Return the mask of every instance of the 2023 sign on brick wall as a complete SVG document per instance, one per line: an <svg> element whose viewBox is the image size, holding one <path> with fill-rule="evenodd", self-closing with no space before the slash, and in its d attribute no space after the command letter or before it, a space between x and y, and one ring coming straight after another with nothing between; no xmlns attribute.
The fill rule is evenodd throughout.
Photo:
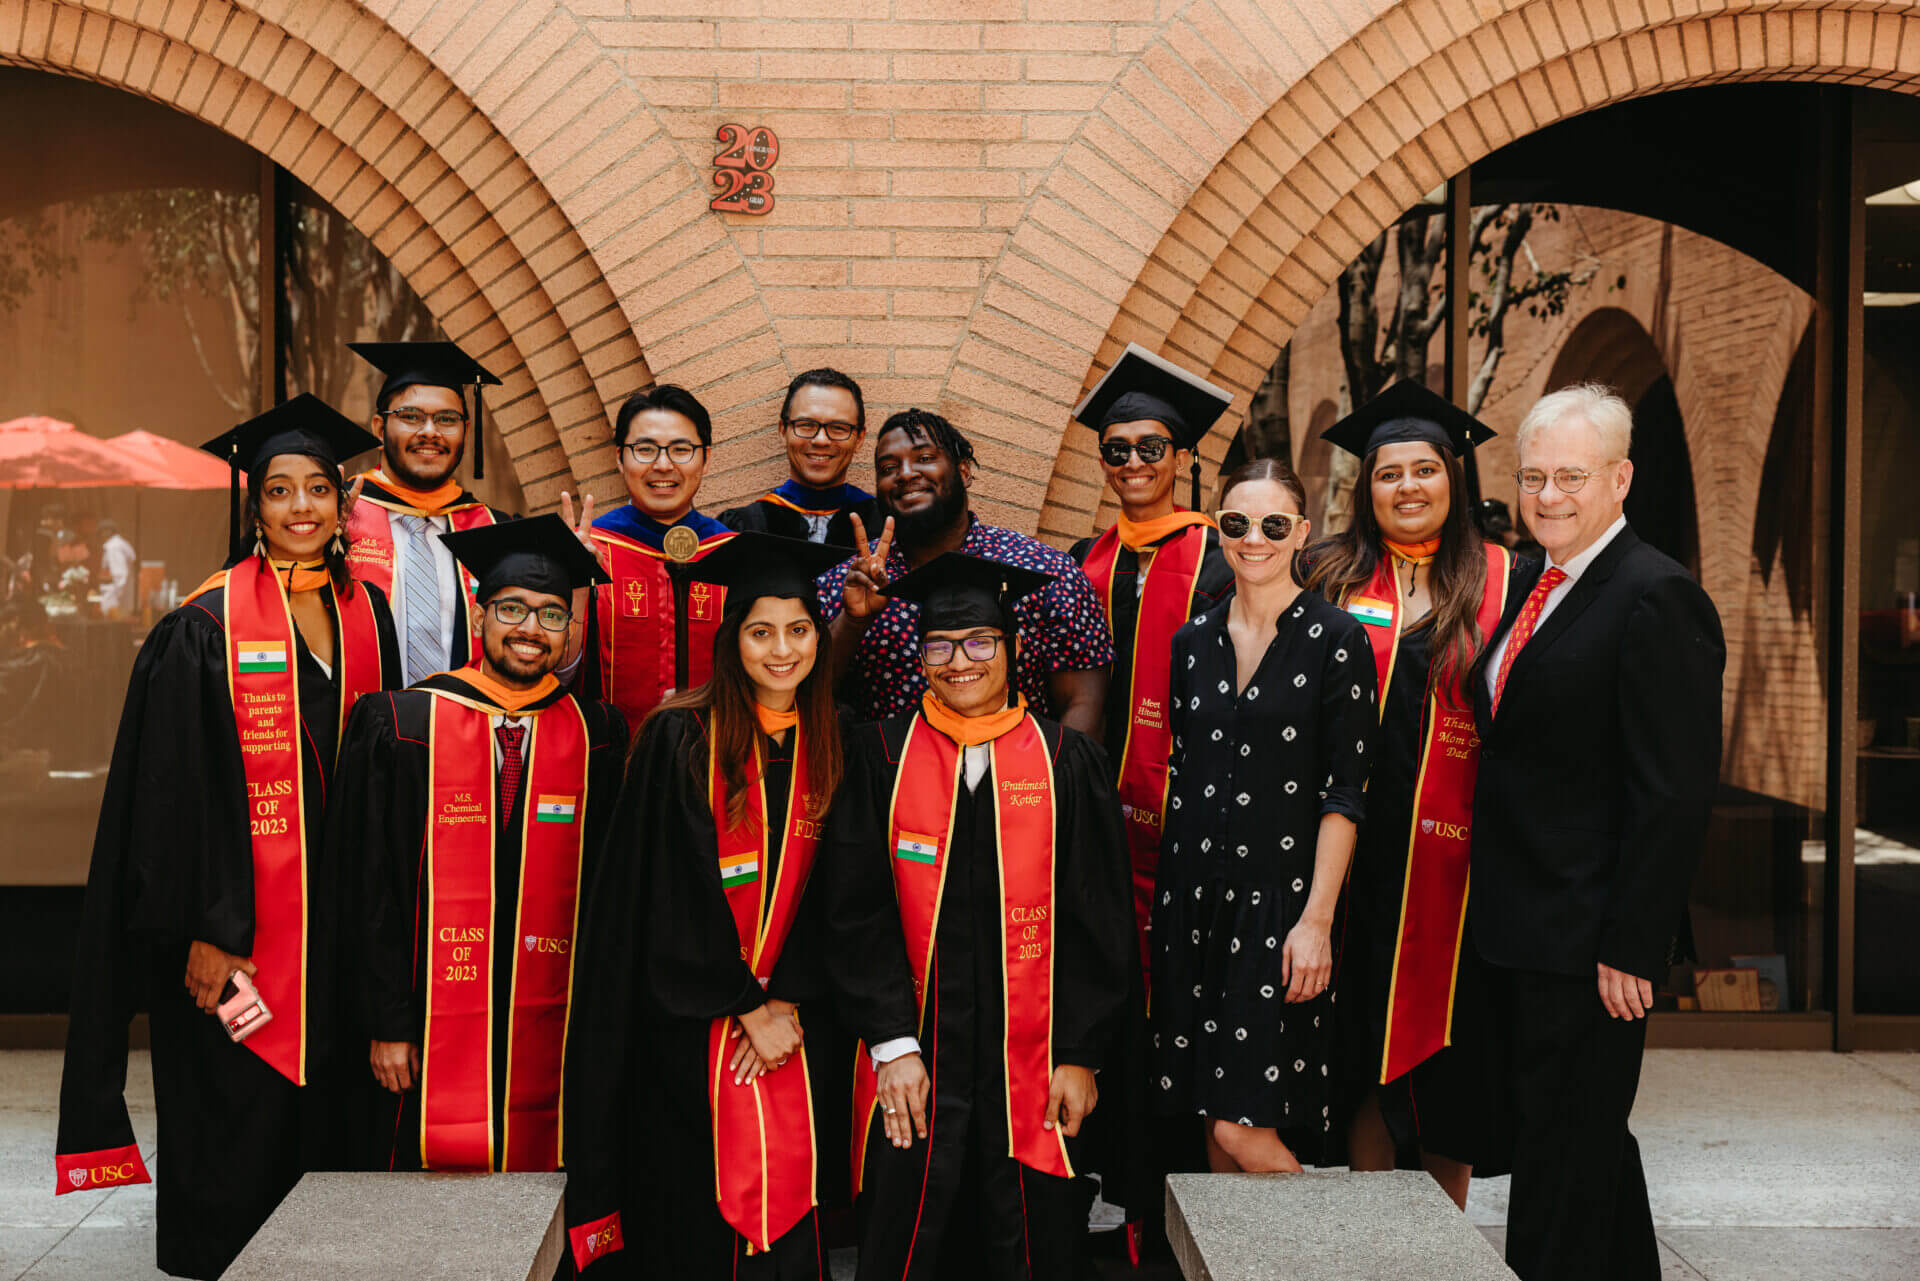
<svg viewBox="0 0 1920 1281"><path fill-rule="evenodd" d="M779 155L779 142L772 130L763 126L748 127L728 123L717 130L716 137L722 146L714 161L714 181L723 191L710 202L710 210L763 216L774 208L774 180L770 172Z"/></svg>

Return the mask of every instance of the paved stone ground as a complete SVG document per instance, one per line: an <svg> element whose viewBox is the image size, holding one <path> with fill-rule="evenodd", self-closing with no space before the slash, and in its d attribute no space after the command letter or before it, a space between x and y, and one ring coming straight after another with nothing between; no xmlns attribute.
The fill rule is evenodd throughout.
<svg viewBox="0 0 1920 1281"><path fill-rule="evenodd" d="M1920 1275L1920 1055L1667 1050L1649 1052L1634 1123L1645 1157L1669 1281L1903 1281ZM140 1281L161 1276L152 1265L153 1197L150 1185L54 1198L51 1164L60 1055L50 1052L0 1052L0 1281ZM1506 1179L1476 1182L1467 1214L1498 1246L1506 1209ZM152 1165L154 1120L146 1058L138 1054L130 1067L130 1105L143 1153ZM1105 1263L1103 1274L1159 1281L1170 1269L1128 1274L1123 1264Z"/></svg>

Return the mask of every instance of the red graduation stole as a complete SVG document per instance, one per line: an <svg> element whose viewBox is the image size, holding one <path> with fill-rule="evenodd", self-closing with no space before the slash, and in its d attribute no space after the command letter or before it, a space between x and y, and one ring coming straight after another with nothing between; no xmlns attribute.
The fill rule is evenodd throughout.
<svg viewBox="0 0 1920 1281"><path fill-rule="evenodd" d="M736 1086L726 1072L733 1018L714 1019L709 1036L709 1091L716 1173L715 1197L723 1218L749 1242L749 1252L764 1252L812 1209L817 1200L814 1129L807 1062L803 1048L786 1070L763 1074L746 1086ZM708 793L716 827L722 887L741 941L740 956L765 988L796 917L818 846L821 797L815 796L807 776L805 747L796 725L793 743L794 762L787 800L785 835L778 872L770 893L765 874L768 846L764 785L758 739L746 779L747 804L739 825L726 825L728 798L724 776L709 754Z"/></svg>
<svg viewBox="0 0 1920 1281"><path fill-rule="evenodd" d="M1149 973L1149 935L1155 880L1169 780L1171 737L1168 707L1173 636L1189 620L1193 596L1203 562L1209 525L1197 522L1162 543L1139 572L1144 578L1129 649L1128 726L1120 761L1118 786L1131 866L1136 925L1143 976ZM1101 599L1112 628L1114 580L1122 545L1117 524L1095 540L1083 568Z"/></svg>
<svg viewBox="0 0 1920 1281"><path fill-rule="evenodd" d="M430 512L402 502L377 489L380 473L374 472L345 524L348 541L347 563L350 574L358 581L373 583L392 600L397 560L389 512L428 516L447 516L454 530L463 531L496 523L492 510L477 500L452 504ZM476 579L456 562L456 576L464 597L470 629L468 656L475 657L481 653L479 638L480 611L474 595Z"/></svg>
<svg viewBox="0 0 1920 1281"><path fill-rule="evenodd" d="M602 565L613 581L595 588L600 669L603 674L601 696L621 710L629 725L638 726L676 685L675 600L666 553L607 529L591 529ZM706 682L711 673L713 637L723 610L725 588L713 584L691 583L688 590L686 677L689 688ZM698 560L733 535L729 532L703 540L692 559Z"/></svg>
<svg viewBox="0 0 1920 1281"><path fill-rule="evenodd" d="M996 843L1001 886L1005 1028L1002 1054L1005 1066L1009 1155L1031 1169L1062 1177L1074 1176L1061 1133L1043 1128L1053 1065L1051 1046L1053 990L1055 808L1051 758L1038 725L1029 714L991 743L990 781L995 789ZM888 818L889 859L920 1010L922 1037L936 963L934 948L957 795L964 786L962 747L930 725L923 713L913 719L901 756ZM853 1182L860 1191L877 1090L876 1074L863 1046L855 1068Z"/></svg>
<svg viewBox="0 0 1920 1281"><path fill-rule="evenodd" d="M253 555L225 571L224 605L229 686L247 786L253 870L255 984L274 1019L242 1043L294 1084L305 1085L308 885L304 815L307 803L300 764L304 744L299 703L294 625L284 587L263 558ZM336 660L339 730L359 695L382 688L379 634L368 592L356 592L336 605Z"/></svg>
<svg viewBox="0 0 1920 1281"><path fill-rule="evenodd" d="M520 842L522 857L516 927L503 953L493 938L497 783L489 705L431 689L430 768L425 860L427 1001L421 1077L421 1153L424 1166L438 1170L553 1171L561 1166L562 1077L588 786L589 735L579 707L568 697L542 710L520 713L533 718L524 747ZM492 1044L494 964L512 956L511 1013L506 1047ZM507 1054L505 1115L495 1126L492 1057L501 1048Z"/></svg>
<svg viewBox="0 0 1920 1281"><path fill-rule="evenodd" d="M1472 711L1455 705L1428 681L1424 739L1421 748L1401 910L1391 975L1380 1082L1394 1081L1451 1042L1454 991L1468 892L1473 800L1479 756L1479 741ZM1402 606L1392 563L1384 556L1369 587L1342 603L1363 622L1376 660L1379 706L1383 717L1400 639ZM1486 581L1476 620L1483 636L1491 636L1499 624L1512 560L1504 548L1485 543Z"/></svg>

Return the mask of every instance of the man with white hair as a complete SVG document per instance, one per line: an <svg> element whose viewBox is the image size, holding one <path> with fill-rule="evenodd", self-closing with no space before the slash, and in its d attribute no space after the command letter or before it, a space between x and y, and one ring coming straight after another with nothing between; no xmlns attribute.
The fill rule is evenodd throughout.
<svg viewBox="0 0 1920 1281"><path fill-rule="evenodd" d="M1516 569L1516 587L1473 681L1481 749L1472 835L1471 927L1475 945L1495 970L1498 995L1512 1039L1509 1087L1515 1130L1506 1260L1523 1281L1659 1278L1660 1264L1637 1142L1628 1129L1654 988L1663 977L1704 837L1720 759L1723 637L1715 607L1685 569L1635 536L1622 512L1632 479L1630 410L1606 387L1579 384L1545 396L1517 430L1519 505L1525 524L1545 550L1546 562Z"/></svg>

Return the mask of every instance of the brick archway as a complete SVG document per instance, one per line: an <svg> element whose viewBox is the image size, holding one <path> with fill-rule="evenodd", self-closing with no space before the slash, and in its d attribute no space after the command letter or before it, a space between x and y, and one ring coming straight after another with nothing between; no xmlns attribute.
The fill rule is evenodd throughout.
<svg viewBox="0 0 1920 1281"><path fill-rule="evenodd" d="M404 274L448 333L504 379L488 400L531 506L551 506L559 493L613 473L605 404L652 379L635 333L572 219L523 157L523 147L500 129L501 107L514 91L510 42L486 58L475 52L460 65L473 91L465 91L418 51L419 30L404 37L362 5L337 1L291 4L111 4L101 0L26 0L17 20L0 22L0 62L84 78L151 99L220 128L281 164L351 221ZM531 110L511 114L525 124Z"/></svg>
<svg viewBox="0 0 1920 1281"><path fill-rule="evenodd" d="M1123 76L1056 169L990 280L975 318L975 335L1032 330L1049 380L1023 404L1005 394L969 392L998 378L971 338L956 362L949 398L995 410L1007 435L1048 420L1054 461L1037 527L1061 541L1088 533L1102 493L1092 442L1064 429L1072 402L1131 340L1184 361L1237 392L1236 408L1202 445L1210 461L1222 456L1248 400L1295 327L1362 246L1425 193L1496 148L1560 119L1630 98L1692 86L1760 80L1826 81L1899 90L1920 74L1920 21L1875 5L1706 3L1684 15L1666 0L1621 13L1572 0L1535 0L1498 11L1439 0L1398 0L1342 35L1284 5L1232 6L1232 40L1209 32L1210 61L1195 54L1191 10L1141 62ZM1077 366L1078 385L1057 382Z"/></svg>

